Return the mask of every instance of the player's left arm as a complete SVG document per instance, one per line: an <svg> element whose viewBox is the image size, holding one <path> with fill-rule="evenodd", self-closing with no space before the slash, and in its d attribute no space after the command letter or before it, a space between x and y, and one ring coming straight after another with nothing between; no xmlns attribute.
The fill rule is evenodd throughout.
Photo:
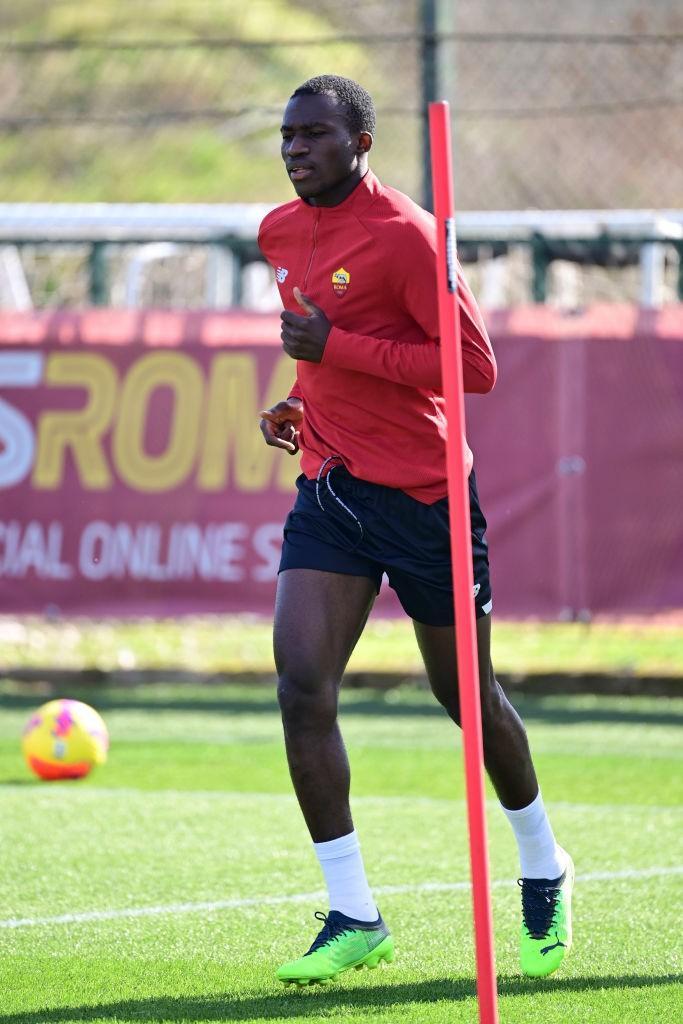
<svg viewBox="0 0 683 1024"><path fill-rule="evenodd" d="M335 364L399 380L404 383L441 389L441 364L439 348L439 325L436 262L436 223L425 215L381 236L387 281L397 301L424 332L426 341L414 344L380 340L333 330L331 334L332 352L326 353L325 362L331 356ZM457 295L460 313L464 391L484 394L493 388L496 378L496 362L486 328L475 300L458 263L457 267L458 281ZM402 377L398 378L391 375L392 362ZM428 376L428 381L415 379L415 372ZM356 366L347 365L348 359L356 359ZM372 366L375 361L378 368L373 371Z"/></svg>
<svg viewBox="0 0 683 1024"><path fill-rule="evenodd" d="M281 314L281 335L284 351L294 359L324 364L366 373L412 386L439 389L441 377L439 348L436 342L429 340L413 343L368 337L341 330L332 326L323 310L295 288L293 292L303 311L302 315L286 311Z"/></svg>
<svg viewBox="0 0 683 1024"><path fill-rule="evenodd" d="M284 350L293 358L325 363L339 368L358 371L402 384L436 390L441 389L441 367L438 334L438 303L436 285L434 242L428 231L414 229L409 245L410 257L399 263L397 269L404 272L388 275L397 290L397 298L425 333L425 339L419 343L377 338L343 330L331 325L324 312L296 289L295 294L304 314L282 313L282 337ZM496 363L484 323L475 301L458 266L459 283L458 295L461 317L464 388L466 392L486 393L492 389L496 376Z"/></svg>

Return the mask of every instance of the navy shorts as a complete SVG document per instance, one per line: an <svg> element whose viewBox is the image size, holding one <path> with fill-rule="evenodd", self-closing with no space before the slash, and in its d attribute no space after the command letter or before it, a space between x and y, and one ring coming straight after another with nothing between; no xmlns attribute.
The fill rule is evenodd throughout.
<svg viewBox="0 0 683 1024"><path fill-rule="evenodd" d="M378 592L384 572L406 613L421 624L450 627L454 622L448 498L427 505L396 489L356 479L341 465L336 465L326 477L317 482L302 475L297 479L298 497L285 523L283 547L279 571L295 568L305 568L366 577L373 580ZM475 607L477 618L487 615L492 607L485 519L479 503L473 471L469 478L469 487Z"/></svg>

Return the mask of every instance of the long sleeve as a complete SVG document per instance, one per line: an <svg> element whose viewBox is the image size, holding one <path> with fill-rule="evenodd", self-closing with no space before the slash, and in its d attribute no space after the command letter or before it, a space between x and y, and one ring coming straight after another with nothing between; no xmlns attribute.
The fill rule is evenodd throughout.
<svg viewBox="0 0 683 1024"><path fill-rule="evenodd" d="M328 337L323 358L323 365L362 372L401 384L437 390L441 387L440 353L438 343L434 340L412 343L376 338L349 332L333 326Z"/></svg>
<svg viewBox="0 0 683 1024"><path fill-rule="evenodd" d="M448 430L443 398L437 293L436 224L433 217L402 192L382 185L369 170L349 196L335 208L316 207L298 198L266 214L259 236L260 249L275 273L284 309L301 313L293 291L296 286L327 314L330 328L320 363L302 359L296 363L297 378L290 390L291 399L301 399L305 408L299 436L302 474L314 480L327 459L337 455L352 476L399 490L429 505L447 495L445 448ZM464 390L483 394L492 388L496 374L495 361L481 314L459 268L459 296ZM472 466L472 454L466 449L467 466Z"/></svg>
<svg viewBox="0 0 683 1024"><path fill-rule="evenodd" d="M295 398L299 399L303 401L303 395L297 378L295 378L289 393L288 398Z"/></svg>
<svg viewBox="0 0 683 1024"><path fill-rule="evenodd" d="M421 225L403 225L400 236L401 248L390 246L393 255L391 276L398 299L425 334L424 342L408 342L377 338L350 332L333 327L328 338L323 359L323 364L349 370L355 370L401 384L437 390L441 390L441 371L438 332L438 303L435 258L435 234L432 223L426 219ZM487 393L494 386L496 375L495 359L481 313L458 265L458 298L460 310L464 390L471 393Z"/></svg>

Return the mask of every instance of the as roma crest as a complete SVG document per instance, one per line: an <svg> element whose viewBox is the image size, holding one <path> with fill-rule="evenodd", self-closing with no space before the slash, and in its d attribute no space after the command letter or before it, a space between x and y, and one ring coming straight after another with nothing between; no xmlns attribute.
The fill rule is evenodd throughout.
<svg viewBox="0 0 683 1024"><path fill-rule="evenodd" d="M332 273L332 283L335 294L339 297L342 297L347 291L350 281L350 273L342 267Z"/></svg>

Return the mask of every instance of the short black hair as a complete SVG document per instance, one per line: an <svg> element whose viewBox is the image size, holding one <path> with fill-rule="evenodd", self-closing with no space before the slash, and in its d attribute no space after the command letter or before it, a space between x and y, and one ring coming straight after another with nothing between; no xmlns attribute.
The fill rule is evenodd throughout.
<svg viewBox="0 0 683 1024"><path fill-rule="evenodd" d="M329 95L335 97L345 108L345 115L350 130L354 132L367 132L374 135L376 124L376 114L373 101L369 93L356 81L339 76L326 74L310 78L301 85L293 92L292 96L303 95Z"/></svg>

